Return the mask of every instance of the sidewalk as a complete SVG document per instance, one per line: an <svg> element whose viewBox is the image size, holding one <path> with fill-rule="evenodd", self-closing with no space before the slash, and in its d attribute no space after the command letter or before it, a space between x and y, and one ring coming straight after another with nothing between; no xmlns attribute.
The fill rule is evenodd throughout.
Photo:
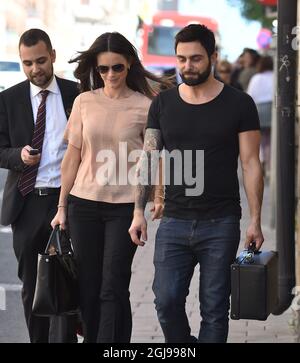
<svg viewBox="0 0 300 363"><path fill-rule="evenodd" d="M154 297L152 290L152 283L154 270L152 261L153 257L154 239L158 223L149 221L148 234L148 241L144 247L139 247L134 259L132 280L130 286L133 315L133 324L132 343L160 343L164 342L163 334L157 319L156 312L153 301ZM230 324L228 342L235 343L294 343L294 338L288 323L292 317L290 308L283 314L279 316L270 315L266 321L242 320L230 320ZM190 293L187 300L186 308L190 323L193 335L198 336L200 321L198 294L198 288L199 274L197 266L190 287ZM275 250L275 231L267 227L268 223L269 199L268 190L266 187L262 217L263 231L265 239L263 249L268 250ZM244 192L241 190L242 205L244 213L241 225L241 238L240 249L243 249L243 243L246 229L249 219Z"/></svg>

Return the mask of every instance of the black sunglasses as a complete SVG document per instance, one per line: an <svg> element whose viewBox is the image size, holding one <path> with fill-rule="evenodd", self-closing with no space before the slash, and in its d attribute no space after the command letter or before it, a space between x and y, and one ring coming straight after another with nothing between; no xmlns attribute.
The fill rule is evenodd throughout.
<svg viewBox="0 0 300 363"><path fill-rule="evenodd" d="M111 68L114 72L119 73L123 72L125 69L125 65L123 64L117 64L110 66L102 65L98 65L96 68L96 69L99 73L104 74L108 72Z"/></svg>

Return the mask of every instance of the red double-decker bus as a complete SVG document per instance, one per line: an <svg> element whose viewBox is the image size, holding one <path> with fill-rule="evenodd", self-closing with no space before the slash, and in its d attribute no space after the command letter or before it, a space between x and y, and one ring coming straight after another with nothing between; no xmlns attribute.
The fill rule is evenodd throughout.
<svg viewBox="0 0 300 363"><path fill-rule="evenodd" d="M259 1L262 5L269 6L277 6L277 0L258 0L258 3Z"/></svg>
<svg viewBox="0 0 300 363"><path fill-rule="evenodd" d="M144 23L142 30L142 37L141 54L143 63L146 68L156 73L162 73L175 68L176 62L174 47L174 40L175 36L180 29L190 24L196 23L205 25L216 34L217 45L219 40L218 31L218 23L213 19L205 17L189 15L183 15L175 11L162 11L155 14L150 25Z"/></svg>

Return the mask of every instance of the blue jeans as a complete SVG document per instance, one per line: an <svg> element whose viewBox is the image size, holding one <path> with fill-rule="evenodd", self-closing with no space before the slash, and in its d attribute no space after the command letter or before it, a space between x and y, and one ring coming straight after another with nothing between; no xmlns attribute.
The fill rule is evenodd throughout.
<svg viewBox="0 0 300 363"><path fill-rule="evenodd" d="M225 343L228 335L228 318L230 290L230 265L235 259L240 239L240 225L238 216L230 216L228 217L205 220L186 220L168 217L163 217L159 226L156 237L154 258L155 274L153 285L153 289L155 296L155 304L159 321L164 334L166 343L181 343L197 341L195 337L191 337L191 331L185 309L186 298L189 292L189 285L196 265L200 263L200 283L199 292L200 310L202 319L198 342Z"/></svg>

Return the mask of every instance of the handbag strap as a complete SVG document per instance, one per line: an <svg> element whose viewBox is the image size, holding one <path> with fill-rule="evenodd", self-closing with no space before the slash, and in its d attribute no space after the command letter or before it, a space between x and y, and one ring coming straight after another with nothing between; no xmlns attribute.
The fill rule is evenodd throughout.
<svg viewBox="0 0 300 363"><path fill-rule="evenodd" d="M48 242L45 249L45 254L48 254L48 250L55 235L56 242L56 245L58 252L59 255L62 255L62 250L60 240L60 234L59 225L56 225L52 231L49 238Z"/></svg>

